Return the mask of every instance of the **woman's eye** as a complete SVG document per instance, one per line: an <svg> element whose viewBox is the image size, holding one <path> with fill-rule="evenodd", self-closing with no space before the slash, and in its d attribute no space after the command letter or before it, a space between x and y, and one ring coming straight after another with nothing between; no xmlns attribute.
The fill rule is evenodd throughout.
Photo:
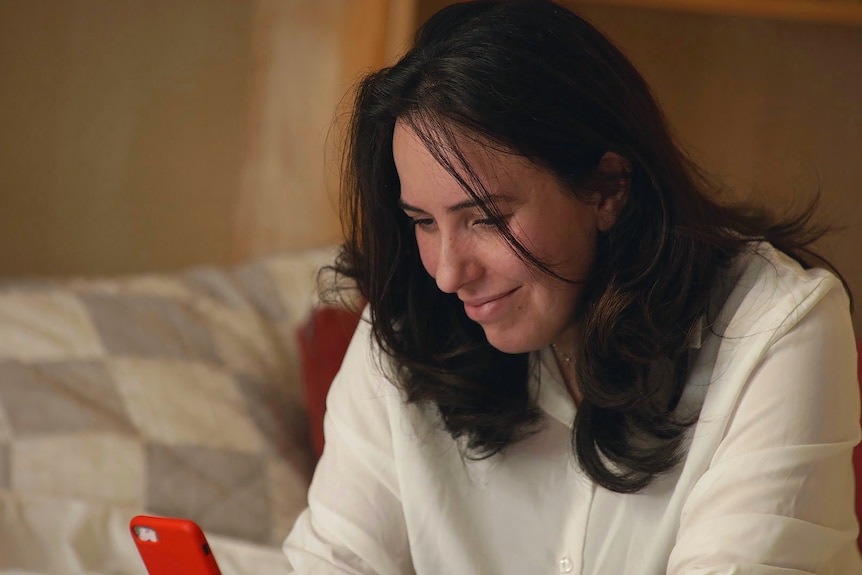
<svg viewBox="0 0 862 575"><path fill-rule="evenodd" d="M496 225L492 219L488 218L478 218L471 223L475 226L485 226L496 227ZM501 217L502 221L507 222L511 215L505 215Z"/></svg>
<svg viewBox="0 0 862 575"><path fill-rule="evenodd" d="M418 228L427 228L434 224L432 219L427 219L421 218L423 219L411 219L411 223Z"/></svg>

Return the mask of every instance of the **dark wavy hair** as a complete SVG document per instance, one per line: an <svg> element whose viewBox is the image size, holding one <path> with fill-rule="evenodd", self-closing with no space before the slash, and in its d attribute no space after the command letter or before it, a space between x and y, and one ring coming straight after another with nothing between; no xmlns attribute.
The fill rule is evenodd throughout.
<svg viewBox="0 0 862 575"><path fill-rule="evenodd" d="M621 493L637 492L678 463L684 450L684 432L694 421L674 414L688 375L688 334L706 312L719 275L750 241L766 240L807 266L824 263L808 248L823 232L809 221L816 199L796 216L780 218L751 205L718 203L715 188L676 143L648 85L627 58L593 26L563 7L546 0L476 1L444 7L420 28L409 51L393 66L368 74L357 86L345 151L342 214L346 240L333 270L351 279L369 304L374 338L396 367L395 379L409 402L434 404L451 436L464 440L470 457L491 457L540 428L541 416L528 389L530 354L504 354L489 345L480 326L468 319L457 296L441 292L420 262L413 226L399 207L400 186L392 151L393 131L398 120L415 130L429 150L481 206L502 236L524 261L551 276L560 277L516 240L457 147L460 134L522 156L553 173L574 196L587 200L623 181L629 197L614 227L599 236L594 268L585 281L578 309L579 344L575 370L582 397L574 423L573 448L583 468L600 486ZM606 151L623 156L631 166L624 173L604 174L597 167Z"/></svg>

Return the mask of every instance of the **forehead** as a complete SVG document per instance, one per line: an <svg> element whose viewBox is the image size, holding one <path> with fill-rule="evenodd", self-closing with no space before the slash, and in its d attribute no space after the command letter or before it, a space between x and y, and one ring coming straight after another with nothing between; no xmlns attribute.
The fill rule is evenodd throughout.
<svg viewBox="0 0 862 575"><path fill-rule="evenodd" d="M539 169L527 159L517 154L502 149L498 145L460 133L443 134L431 132L420 136L411 126L400 120L395 127L393 135L393 156L402 187L402 194L415 186L436 185L446 182L462 187L459 178L474 190L491 189L514 180L523 180L526 176L534 177Z"/></svg>

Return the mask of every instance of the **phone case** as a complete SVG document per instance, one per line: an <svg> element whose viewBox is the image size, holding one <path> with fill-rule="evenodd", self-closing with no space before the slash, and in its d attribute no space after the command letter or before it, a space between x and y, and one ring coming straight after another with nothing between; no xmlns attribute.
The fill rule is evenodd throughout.
<svg viewBox="0 0 862 575"><path fill-rule="evenodd" d="M203 532L197 524L192 521L184 519L144 516L140 515L133 518L130 523L130 531L149 575L221 575L215 559L210 549Z"/></svg>

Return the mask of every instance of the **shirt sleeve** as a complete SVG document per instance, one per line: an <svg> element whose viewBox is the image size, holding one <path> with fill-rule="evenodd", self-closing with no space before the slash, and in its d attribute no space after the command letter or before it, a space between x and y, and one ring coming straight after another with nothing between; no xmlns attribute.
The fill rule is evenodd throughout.
<svg viewBox="0 0 862 575"><path fill-rule="evenodd" d="M325 448L316 468L308 496L308 507L298 518L283 547L296 574L359 574L402 575L413 573L396 469L394 465L391 410L398 409L402 401L397 389L380 371L367 316L360 322L327 398L327 410L324 422Z"/></svg>
<svg viewBox="0 0 862 575"><path fill-rule="evenodd" d="M853 504L855 487L851 452L860 439L859 389L856 376L856 353L846 294L837 280L831 277L794 310L798 320L794 325L776 330L730 411L725 433L706 472L697 482L683 509L677 540L668 564L669 575L749 574L753 575L862 573L856 544L857 526ZM747 345L743 337L737 345Z"/></svg>

